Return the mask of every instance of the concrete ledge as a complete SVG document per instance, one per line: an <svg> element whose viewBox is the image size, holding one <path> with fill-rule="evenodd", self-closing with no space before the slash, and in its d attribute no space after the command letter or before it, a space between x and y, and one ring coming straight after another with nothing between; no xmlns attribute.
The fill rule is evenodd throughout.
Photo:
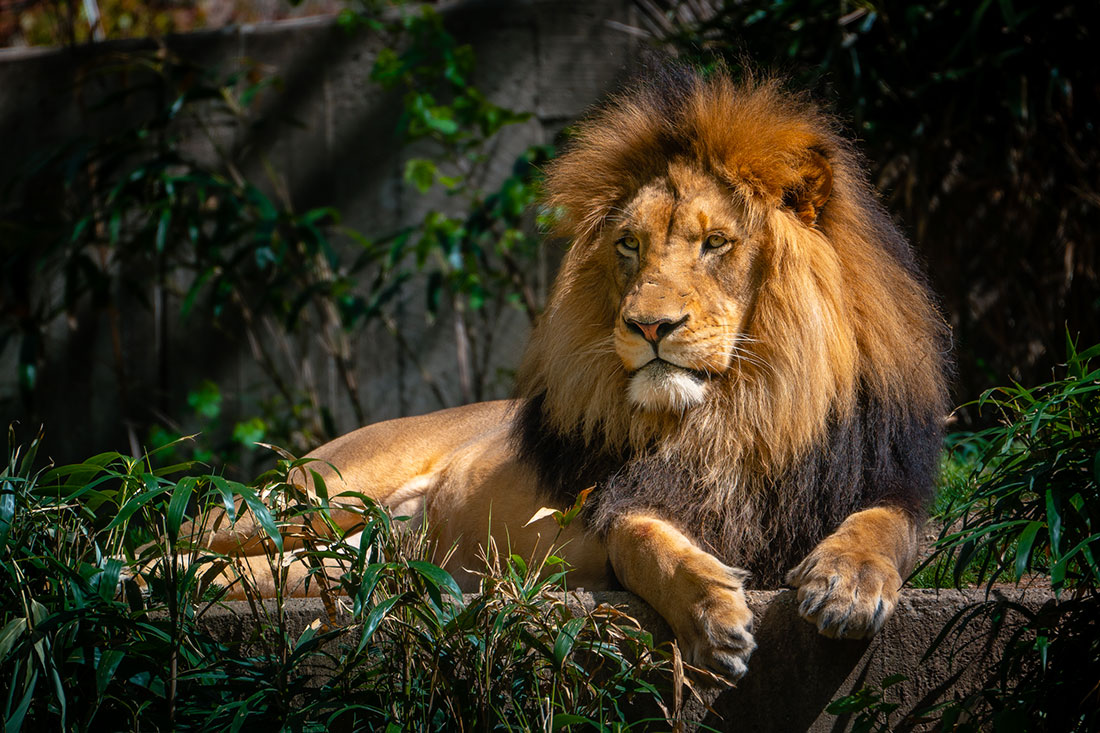
<svg viewBox="0 0 1100 733"><path fill-rule="evenodd" d="M926 660L922 659L939 632L960 610L987 599L983 590L904 590L897 611L876 639L863 641L831 640L821 636L798 616L794 591L748 591L748 601L754 613L757 648L750 661L748 674L733 688L704 691L704 700L686 703L686 716L716 730L767 732L829 731L846 729L851 721L825 712L828 703L898 673L909 679L889 689L888 699L901 705L891 718L895 730L912 730L919 726L904 719L909 711L980 688L1000 652L999 644L987 638L988 624L984 618L969 625L964 634L954 636ZM648 605L628 592L570 592L569 604L582 613L602 603L614 605L631 615L660 640L672 638L666 624ZM230 603L206 613L205 622L211 634L227 642L247 640L256 628L247 603ZM316 619L339 624L343 619L328 620L323 604L318 599L292 599L286 605L289 631L295 635ZM1008 589L993 595L1036 609L1053 598L1049 591Z"/></svg>

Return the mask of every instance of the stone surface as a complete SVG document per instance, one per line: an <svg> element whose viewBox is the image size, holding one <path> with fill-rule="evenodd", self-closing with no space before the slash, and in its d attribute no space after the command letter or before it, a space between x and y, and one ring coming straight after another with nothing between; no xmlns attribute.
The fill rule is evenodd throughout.
<svg viewBox="0 0 1100 733"><path fill-rule="evenodd" d="M897 730L912 730L916 725L904 723L906 713L943 698L976 689L999 649L984 636L990 627L983 619L970 625L965 633L952 637L925 658L938 633L961 610L986 598L983 590L904 589L898 608L879 635L871 640L834 640L823 637L798 616L794 591L748 591L749 604L755 615L755 635L758 647L750 660L748 674L734 687L701 689L702 700L693 700L686 694L685 719L701 722L703 730L791 733L847 730L851 720L824 711L830 702L899 673L908 679L888 689L887 698L901 705L891 718ZM603 603L614 605L639 621L660 642L672 639L667 625L648 605L628 592L578 592L570 593L569 604L575 613L584 613ZM211 610L204 621L212 634L226 641L245 641L256 627L246 603L232 603ZM330 622L320 599L293 599L286 603L288 630L294 637L313 621ZM1035 609L1052 597L1047 590L1006 590L1003 596Z"/></svg>

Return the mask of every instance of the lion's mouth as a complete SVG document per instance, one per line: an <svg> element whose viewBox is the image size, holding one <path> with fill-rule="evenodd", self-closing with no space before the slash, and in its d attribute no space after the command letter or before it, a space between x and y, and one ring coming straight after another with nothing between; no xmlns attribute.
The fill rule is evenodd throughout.
<svg viewBox="0 0 1100 733"><path fill-rule="evenodd" d="M631 402L646 410L669 410L682 411L703 401L707 386L707 382L704 375L694 370L677 365L660 358L655 358L634 372L630 379L629 394Z"/></svg>
<svg viewBox="0 0 1100 733"><path fill-rule="evenodd" d="M663 377L677 373L687 375L700 382L705 382L708 376L704 372L680 365L659 357L654 358L633 372L634 376L648 370L652 372L654 376Z"/></svg>

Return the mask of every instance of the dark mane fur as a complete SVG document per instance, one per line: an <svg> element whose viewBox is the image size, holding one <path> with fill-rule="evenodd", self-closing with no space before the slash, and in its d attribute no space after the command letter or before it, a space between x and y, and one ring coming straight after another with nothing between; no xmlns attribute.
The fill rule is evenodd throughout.
<svg viewBox="0 0 1100 733"><path fill-rule="evenodd" d="M921 521L933 497L933 482L938 466L942 436L942 418L928 409L919 417L885 406L872 396L864 396L857 411L845 420L831 420L828 442L773 479L762 480L748 496L755 505L742 512L716 513L707 511L701 493L711 489L694 478L699 474L689 465L677 465L652 453L628 457L596 452L585 445L582 435L563 436L544 424L539 398L526 400L516 419L516 441L522 457L536 467L546 499L562 509L573 504L579 491L596 485L582 518L593 531L605 533L615 518L626 511L648 511L667 519L724 562L751 572L751 585L767 588L780 585L787 570L795 565L850 514L861 509L884 504L901 507ZM754 519L754 527L739 521L742 517Z"/></svg>

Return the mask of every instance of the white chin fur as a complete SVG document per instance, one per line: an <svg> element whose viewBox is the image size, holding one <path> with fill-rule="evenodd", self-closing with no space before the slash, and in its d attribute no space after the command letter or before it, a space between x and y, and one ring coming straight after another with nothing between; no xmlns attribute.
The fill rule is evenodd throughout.
<svg viewBox="0 0 1100 733"><path fill-rule="evenodd" d="M654 360L638 371L630 380L628 396L633 404L644 409L654 411L662 410L683 411L702 402L705 396L706 384L691 372L662 361Z"/></svg>

